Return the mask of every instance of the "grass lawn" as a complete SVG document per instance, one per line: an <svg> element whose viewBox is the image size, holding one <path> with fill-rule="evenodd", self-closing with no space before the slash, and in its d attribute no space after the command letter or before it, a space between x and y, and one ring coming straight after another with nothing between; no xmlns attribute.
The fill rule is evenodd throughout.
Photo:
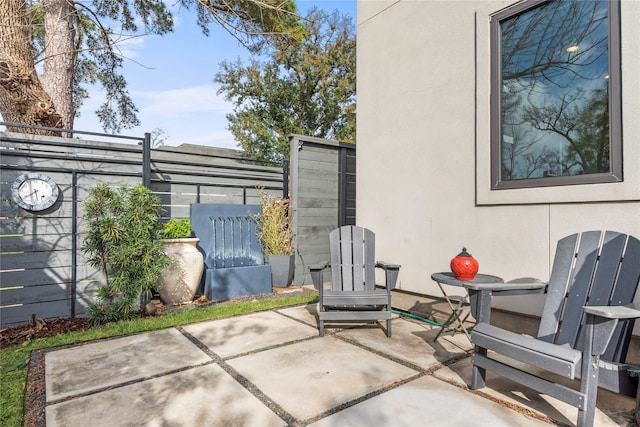
<svg viewBox="0 0 640 427"><path fill-rule="evenodd" d="M75 344L98 339L134 334L208 320L221 318L267 310L275 308L309 303L317 300L317 294L310 293L288 297L269 297L257 300L236 302L232 301L207 307L194 307L160 316L136 319L131 321L121 322L99 326L83 331L62 334L7 348L0 351L0 425L4 427L17 427L23 425L24 408L27 373L31 351Z"/></svg>

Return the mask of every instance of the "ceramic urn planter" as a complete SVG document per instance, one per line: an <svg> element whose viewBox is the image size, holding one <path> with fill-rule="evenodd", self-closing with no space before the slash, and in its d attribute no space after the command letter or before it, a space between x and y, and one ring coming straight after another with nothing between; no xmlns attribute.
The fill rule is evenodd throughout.
<svg viewBox="0 0 640 427"><path fill-rule="evenodd" d="M192 301L198 289L204 268L202 253L197 249L196 245L199 240L198 238L179 238L175 239L164 239L165 253L170 257L171 261L170 265L164 268L159 277L159 287L158 291L162 301L166 304L180 304L187 303Z"/></svg>
<svg viewBox="0 0 640 427"><path fill-rule="evenodd" d="M478 261L474 258L467 252L466 248L463 248L461 253L459 254L451 260L450 265L451 270L454 274L456 279L461 280L473 280L479 269L479 265Z"/></svg>

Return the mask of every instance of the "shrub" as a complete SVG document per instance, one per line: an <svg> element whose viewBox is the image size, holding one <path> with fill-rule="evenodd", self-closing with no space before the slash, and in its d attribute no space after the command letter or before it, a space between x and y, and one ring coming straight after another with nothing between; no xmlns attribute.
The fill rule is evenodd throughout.
<svg viewBox="0 0 640 427"><path fill-rule="evenodd" d="M293 230L289 214L289 199L279 198L268 194L260 188L259 192L262 209L262 213L254 216L257 224L256 232L261 243L265 256L274 255L292 255L294 252Z"/></svg>
<svg viewBox="0 0 640 427"><path fill-rule="evenodd" d="M105 183L92 189L89 197L86 201L84 219L87 223L88 233L81 250L88 254L90 265L101 270L105 277L106 285L100 287L96 296L96 301L89 305L87 313L92 325L133 318L139 311L141 297L150 298L158 283L158 276L162 268L170 262L164 252L162 242L162 226L159 217L162 210L159 199L143 186L122 186L114 190Z"/></svg>
<svg viewBox="0 0 640 427"><path fill-rule="evenodd" d="M191 226L189 218L183 218L181 219L171 219L165 223L164 228L163 234L165 239L187 238L191 237Z"/></svg>

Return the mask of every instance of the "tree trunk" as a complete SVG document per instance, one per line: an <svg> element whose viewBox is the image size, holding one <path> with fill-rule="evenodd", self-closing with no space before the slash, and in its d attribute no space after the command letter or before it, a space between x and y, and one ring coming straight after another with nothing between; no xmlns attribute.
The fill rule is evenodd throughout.
<svg viewBox="0 0 640 427"><path fill-rule="evenodd" d="M45 19L44 17L46 43L44 65L44 73L41 77L43 88L49 95L58 113L62 119L62 127L66 129L72 129L75 115L75 108L73 104L73 78L76 55L74 47L74 40L75 32L73 24L73 8L68 0L45 0L44 5Z"/></svg>
<svg viewBox="0 0 640 427"><path fill-rule="evenodd" d="M0 112L5 122L48 127L61 127L62 121L51 99L44 89L36 73L31 51L31 28L27 19L26 4L25 0L3 0L0 9ZM58 132L8 127L9 131L15 131L40 134L59 135Z"/></svg>

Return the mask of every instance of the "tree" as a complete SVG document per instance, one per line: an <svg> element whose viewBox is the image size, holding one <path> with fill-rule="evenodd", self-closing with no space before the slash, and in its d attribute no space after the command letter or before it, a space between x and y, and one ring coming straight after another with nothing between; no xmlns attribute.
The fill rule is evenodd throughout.
<svg viewBox="0 0 640 427"><path fill-rule="evenodd" d="M215 77L215 81L221 84L219 92L235 105L233 114L227 115L230 130L243 149L256 159L278 161L289 156L287 136L294 133L323 138L331 138L355 143L355 115L356 111L355 88L355 59L356 47L355 32L351 18L337 12L329 13L313 8L306 16L304 22L306 32L301 44L294 44L272 39L262 59L253 59L247 67L239 60L235 62L226 61L220 64L221 70Z"/></svg>
<svg viewBox="0 0 640 427"><path fill-rule="evenodd" d="M71 129L79 106L88 95L82 84L99 83L107 92L107 101L96 111L105 131L119 132L123 128L130 128L139 124L136 107L128 93L125 77L119 73L123 60L118 44L127 38L150 34L163 35L173 30L173 17L163 0L103 0L90 3L78 0L3 0L0 10L0 112L5 121L13 123ZM188 8L197 7L198 23L206 36L210 24L220 24L251 49L260 49L266 36L281 40L295 40L303 30L296 16L294 0L178 0L178 5ZM43 73L39 76L35 68L41 62ZM36 133L57 133L29 130Z"/></svg>
<svg viewBox="0 0 640 427"><path fill-rule="evenodd" d="M561 161L562 173L574 175L579 174L608 172L610 163L608 91L606 81L601 87L593 89L588 95L583 89L579 88L555 102L550 103L543 108L525 107L525 119L529 121L531 126L540 131L553 133L560 136L567 144L567 148Z"/></svg>
<svg viewBox="0 0 640 427"><path fill-rule="evenodd" d="M150 132L151 138L151 147L153 148L157 148L163 146L168 137L166 130L159 128L155 128Z"/></svg>

